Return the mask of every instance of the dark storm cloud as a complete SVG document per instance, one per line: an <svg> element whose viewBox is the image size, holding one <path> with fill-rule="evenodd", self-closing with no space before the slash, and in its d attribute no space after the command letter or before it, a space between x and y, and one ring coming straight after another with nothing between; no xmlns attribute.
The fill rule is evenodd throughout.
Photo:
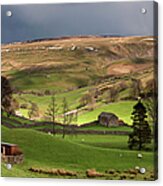
<svg viewBox="0 0 163 186"><path fill-rule="evenodd" d="M123 2L95 3L72 4L68 4L26 5L3 5L1 13L2 21L2 43L18 41L30 40L38 38L47 38L63 36L68 35L99 35L106 34L129 35L153 35L153 1L145 1L143 2ZM6 10L11 10L13 14L12 17L6 17ZM147 13L142 15L141 11L142 7L147 9Z"/></svg>

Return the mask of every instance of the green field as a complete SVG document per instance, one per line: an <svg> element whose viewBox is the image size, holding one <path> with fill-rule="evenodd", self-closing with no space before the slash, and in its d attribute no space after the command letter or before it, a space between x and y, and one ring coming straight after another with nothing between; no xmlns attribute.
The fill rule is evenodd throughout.
<svg viewBox="0 0 163 186"><path fill-rule="evenodd" d="M127 148L127 144L128 136L114 136L110 135L106 136L97 135L97 136L91 135L93 136L88 135L68 136L63 140L59 135L55 137L47 134L35 131L31 129L8 129L2 126L2 141L18 144L24 153L25 157L25 160L23 164L13 166L12 170L7 170L2 162L2 176L6 176L8 177L12 176L17 177L53 177L49 175L38 174L29 172L28 170L30 167L51 168L62 168L66 169L80 172L79 178L84 176L86 169L95 168L97 171L104 172L109 169L122 170L133 168L136 166L145 167L148 172L152 171L154 166L153 161L154 161L153 156L155 155L151 152L142 152L143 156L143 159L138 159L137 157L138 151L129 151ZM122 154L122 157L119 156Z"/></svg>
<svg viewBox="0 0 163 186"><path fill-rule="evenodd" d="M79 125L93 121L98 119L99 114L102 112L111 112L115 114L121 119L128 124L131 125L132 122L130 117L131 117L132 110L134 105L137 102L135 101L120 101L118 102L106 104L100 102L95 104L98 106L92 111L85 111L81 113L79 111L78 118L78 122L77 120L78 125ZM63 97L66 97L69 104L69 107L71 110L76 109L77 106L79 106L79 102L81 95L82 95L86 92L87 88L84 88L65 93L60 94L56 94L56 98L58 106L60 106L60 113L62 109L62 105ZM38 105L40 114L43 116L46 111L47 108L51 98L51 96L39 96L28 94L23 95L23 94L20 96L15 95L15 96L21 104L26 102L23 100L31 100ZM26 117L28 117L28 110L24 109L20 109L21 113ZM58 121L62 121L60 118Z"/></svg>
<svg viewBox="0 0 163 186"><path fill-rule="evenodd" d="M133 101L120 101L122 102L111 103L107 105L104 105L94 110L81 115L80 117L79 115L79 118L78 123L80 124L88 122L95 120L99 119L98 118L98 115L102 112L111 112L115 114L121 119L128 124L131 125L131 121L132 122L130 117L131 117L132 110L134 105L137 102Z"/></svg>
<svg viewBox="0 0 163 186"><path fill-rule="evenodd" d="M86 88L81 88L76 90L63 93L57 94L56 95L56 101L58 105L59 106L61 107L62 106L63 98L65 97L67 100L70 109L75 109L79 104L79 100L84 93L88 90L88 87L84 87ZM31 101L37 104L40 110L41 113L42 111L42 115L45 112L48 106L51 101L51 96L40 96L29 94L23 94L19 95L15 94L14 96L18 101L20 104L25 103L29 103L27 102Z"/></svg>

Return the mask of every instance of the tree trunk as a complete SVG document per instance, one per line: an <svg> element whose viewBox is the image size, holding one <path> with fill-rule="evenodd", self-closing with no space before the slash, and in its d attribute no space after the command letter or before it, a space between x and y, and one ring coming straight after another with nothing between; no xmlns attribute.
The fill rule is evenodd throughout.
<svg viewBox="0 0 163 186"><path fill-rule="evenodd" d="M65 126L63 126L63 131L62 138L66 137L65 136Z"/></svg>
<svg viewBox="0 0 163 186"><path fill-rule="evenodd" d="M53 135L55 135L55 117L53 115Z"/></svg>
<svg viewBox="0 0 163 186"><path fill-rule="evenodd" d="M142 144L143 143L139 142L139 150L143 149L142 148Z"/></svg>
<svg viewBox="0 0 163 186"><path fill-rule="evenodd" d="M56 134L55 129L55 123L53 123L53 135L55 135Z"/></svg>

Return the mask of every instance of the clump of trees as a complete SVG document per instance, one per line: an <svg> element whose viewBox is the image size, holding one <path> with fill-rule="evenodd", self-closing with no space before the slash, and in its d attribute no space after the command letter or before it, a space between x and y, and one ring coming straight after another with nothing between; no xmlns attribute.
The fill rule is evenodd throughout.
<svg viewBox="0 0 163 186"><path fill-rule="evenodd" d="M135 149L141 150L146 146L144 145L151 143L152 135L150 127L147 121L147 112L145 107L141 101L141 99L139 99L137 103L133 108L132 116L133 124L133 131L129 136L129 138L128 145L130 149L137 148Z"/></svg>
<svg viewBox="0 0 163 186"><path fill-rule="evenodd" d="M65 138L66 135L69 131L71 134L75 134L75 125L73 125L73 122L77 122L78 114L77 109L71 111L69 108L68 103L66 98L63 98L63 103L62 101L61 109L59 109L59 106L58 106L55 94L52 95L51 100L47 109L45 113L45 117L49 119L52 121L53 127L52 132L54 136L56 133L56 119L57 117L61 117L62 125L62 138Z"/></svg>
<svg viewBox="0 0 163 186"><path fill-rule="evenodd" d="M116 100L117 92L118 92L116 88L112 87L111 89L110 87L109 93L108 91L110 98L110 102L114 102Z"/></svg>
<svg viewBox="0 0 163 186"><path fill-rule="evenodd" d="M114 102L116 100L117 94L117 89L116 89L113 87L112 86L109 90L105 91L105 93L103 95L104 100L106 104L111 103L109 102Z"/></svg>
<svg viewBox="0 0 163 186"><path fill-rule="evenodd" d="M15 113L15 110L18 110L20 106L18 101L14 98L12 100L12 107Z"/></svg>
<svg viewBox="0 0 163 186"><path fill-rule="evenodd" d="M20 108L24 109L28 109L28 104L26 103L22 103L20 106Z"/></svg>
<svg viewBox="0 0 163 186"><path fill-rule="evenodd" d="M89 94L85 94L81 97L80 102L80 106L83 107L87 105L91 99L91 95Z"/></svg>
<svg viewBox="0 0 163 186"><path fill-rule="evenodd" d="M87 107L87 109L90 110L90 111L95 109L96 99L98 97L98 93L97 93L96 89L91 89L88 91L89 92L85 94L81 97L80 102L80 107L88 106Z"/></svg>
<svg viewBox="0 0 163 186"><path fill-rule="evenodd" d="M6 77L2 76L1 77L1 111L2 113L5 112L7 113L8 117L12 114L15 114L15 110L19 107L19 104L16 99L14 99L12 95L13 95L13 90L8 79Z"/></svg>

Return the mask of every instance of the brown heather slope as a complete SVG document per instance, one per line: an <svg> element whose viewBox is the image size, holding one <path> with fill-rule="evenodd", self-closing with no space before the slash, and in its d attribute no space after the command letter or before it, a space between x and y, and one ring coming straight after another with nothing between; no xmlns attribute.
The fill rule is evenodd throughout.
<svg viewBox="0 0 163 186"><path fill-rule="evenodd" d="M153 72L154 56L154 50L156 43L156 39L152 37L96 37L91 36L87 37L80 37L64 38L55 40L46 40L34 42L18 43L2 45L2 75L9 77L13 86L19 90L39 90L39 91L47 89L64 90L78 88L95 84L100 84L104 81L110 82L110 77L134 76L139 79L143 80L143 78L147 81L153 79L152 72Z"/></svg>

